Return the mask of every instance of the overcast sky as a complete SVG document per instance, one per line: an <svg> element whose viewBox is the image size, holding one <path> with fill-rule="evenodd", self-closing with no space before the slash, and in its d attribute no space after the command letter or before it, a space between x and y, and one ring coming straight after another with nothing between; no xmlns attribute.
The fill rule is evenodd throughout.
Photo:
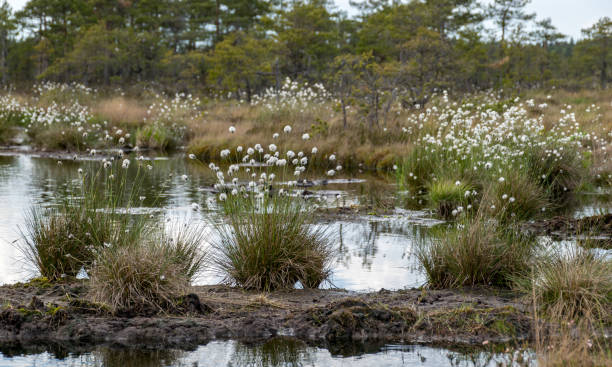
<svg viewBox="0 0 612 367"><path fill-rule="evenodd" d="M554 25L563 33L571 37L579 38L581 34L581 29L592 25L595 21L604 16L608 16L612 17L612 0L532 0L531 4L528 5L527 10L537 14L538 19L551 18ZM338 7L347 10L351 15L356 13L349 5L349 0L334 0ZM27 0L8 0L9 4L16 10L21 8L25 4ZM485 3L492 1L490 0L480 0Z"/></svg>

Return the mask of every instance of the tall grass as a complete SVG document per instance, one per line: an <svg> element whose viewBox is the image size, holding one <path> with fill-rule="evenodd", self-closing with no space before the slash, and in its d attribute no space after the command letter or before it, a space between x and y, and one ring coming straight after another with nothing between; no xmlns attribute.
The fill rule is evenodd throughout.
<svg viewBox="0 0 612 367"><path fill-rule="evenodd" d="M612 351L609 340L606 336L607 330L612 322L612 263L607 256L579 248L575 248L565 252L557 252L537 262L529 277L517 280L518 289L528 293L531 300L534 323L535 345L539 366L607 366L612 358ZM543 315L544 322L539 321Z"/></svg>
<svg viewBox="0 0 612 367"><path fill-rule="evenodd" d="M114 311L147 312L162 312L168 310L186 290L205 265L206 253L202 249L203 232L198 226L181 228L179 233L173 236L152 232L149 238L143 238L129 246L107 248L97 258L90 276L90 295L94 301L106 304Z"/></svg>
<svg viewBox="0 0 612 367"><path fill-rule="evenodd" d="M560 204L573 194L587 176L587 171L583 166L581 161L577 154L576 150L568 147L552 145L548 147L533 147L526 152L526 167L530 176L544 191L548 198L553 202Z"/></svg>
<svg viewBox="0 0 612 367"><path fill-rule="evenodd" d="M171 151L177 149L183 141L184 129L182 126L172 125L167 125L159 122L140 127L136 132L136 143L139 147L163 151Z"/></svg>
<svg viewBox="0 0 612 367"><path fill-rule="evenodd" d="M469 184L447 178L429 182L426 187L427 193L427 199L431 206L435 208L440 216L448 219L453 217L466 208L473 199L472 191L474 188Z"/></svg>
<svg viewBox="0 0 612 367"><path fill-rule="evenodd" d="M16 128L11 122L11 121L4 116L0 115L0 144L3 145L8 144L14 136L15 134Z"/></svg>
<svg viewBox="0 0 612 367"><path fill-rule="evenodd" d="M514 278L528 273L538 245L533 237L521 233L517 228L501 226L497 221L492 220L480 212L471 218L465 218L452 227L440 227L432 233L432 237L418 242L415 254L426 273L428 285L434 288L450 288L481 285L501 287L507 288L511 286Z"/></svg>
<svg viewBox="0 0 612 367"><path fill-rule="evenodd" d="M504 222L513 221L520 221L532 219L542 215L550 204L544 191L524 170L518 169L509 170L504 174L505 180L501 182L494 180L490 183L488 188L483 195L484 209L488 211L490 215Z"/></svg>
<svg viewBox="0 0 612 367"><path fill-rule="evenodd" d="M22 239L18 246L26 261L42 275L53 281L76 276L81 269L89 270L94 260L105 247L117 246L122 247L137 242L148 230L146 216L130 216L126 212L134 201L135 192L126 193L126 174L116 167L117 178L110 179L100 171L92 175L84 173L76 190L79 195L70 195L62 199L58 205L50 207L34 206L26 214L25 228L21 229Z"/></svg>
<svg viewBox="0 0 612 367"><path fill-rule="evenodd" d="M204 224L192 223L181 223L175 222L168 228L163 230L159 229L154 233L157 237L157 241L166 249L168 259L179 265L181 273L190 281L196 279L200 274L204 268L208 266L208 250L204 249L204 244L208 242L207 238L211 231Z"/></svg>
<svg viewBox="0 0 612 367"><path fill-rule="evenodd" d="M333 258L332 238L325 228L311 224L311 211L300 199L279 195L231 194L222 204L228 222L216 226L219 239L214 245L218 253L215 262L228 281L248 289L254 289L268 291L281 288L293 288L298 281L306 288L316 288L329 277L331 262Z"/></svg>
<svg viewBox="0 0 612 367"><path fill-rule="evenodd" d="M72 195L62 201L59 206L49 208L33 207L29 215L20 247L27 261L51 281L74 277L83 269L90 277L90 295L94 301L106 304L114 311L125 310L136 312L167 310L206 266L207 253L203 248L204 237L207 233L203 225L175 225L169 228L157 224L153 216L132 214L130 209L139 199L140 184L144 175L139 167L133 182L128 182L128 171L119 165L129 166L129 162L111 164L107 162L103 168L91 174L87 171L80 173L82 177L77 192L81 195Z"/></svg>
<svg viewBox="0 0 612 367"><path fill-rule="evenodd" d="M551 255L540 259L535 263L532 276L528 280L519 282L519 288L535 295L542 311L556 319L574 320L580 318L612 324L612 261L607 255L578 247L563 251L557 250Z"/></svg>

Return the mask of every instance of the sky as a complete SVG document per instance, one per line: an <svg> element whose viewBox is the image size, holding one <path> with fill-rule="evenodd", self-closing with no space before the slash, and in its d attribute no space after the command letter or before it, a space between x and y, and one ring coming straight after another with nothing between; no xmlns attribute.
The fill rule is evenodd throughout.
<svg viewBox="0 0 612 367"><path fill-rule="evenodd" d="M581 38L581 29L585 28L593 24L600 18L604 16L608 16L612 17L612 0L533 0L527 7L527 11L537 13L538 19L551 18L553 24L557 27L559 31L567 35L576 39ZM351 16L357 12L349 6L349 0L333 0L336 4L338 8L348 11ZM7 0L12 7L16 10L21 9L28 0ZM492 0L481 0L485 4Z"/></svg>

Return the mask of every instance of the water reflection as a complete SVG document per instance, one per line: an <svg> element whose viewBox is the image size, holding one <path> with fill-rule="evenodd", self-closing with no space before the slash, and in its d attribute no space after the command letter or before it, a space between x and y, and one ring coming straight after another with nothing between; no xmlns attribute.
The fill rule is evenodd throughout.
<svg viewBox="0 0 612 367"><path fill-rule="evenodd" d="M59 354L32 349L18 353L8 353L0 347L0 365L23 366L50 366L54 367L83 366L134 367L189 366L233 367L246 366L253 367L338 366L419 366L423 367L444 366L476 367L511 366L535 366L534 355L528 351L517 351L510 353L491 351L483 351L453 350L420 346L407 346L393 345L354 347L359 351L353 354L338 355L328 350L310 346L301 341L289 338L276 338L262 343L248 344L235 341L214 341L190 351L162 350L120 349L100 347L87 351Z"/></svg>
<svg viewBox="0 0 612 367"><path fill-rule="evenodd" d="M421 285L424 280L410 255L414 241L425 233L423 227L437 222L423 218L424 213L404 211L396 215L385 217L367 215L350 217L333 221L330 229L337 234L339 255L334 271L333 286L355 290L397 289ZM24 225L24 214L32 204L55 205L68 195L79 195L80 178L77 168L82 168L87 172L95 172L101 169L101 161L92 159L84 161L62 160L59 166L56 159L24 155L0 156L0 284L22 281L33 275L25 271L13 242L19 238L18 228ZM208 211L217 210L216 202L213 198L212 188L215 178L211 170L181 157L159 157L139 161L133 160L127 172L121 169L120 174L128 174L127 184L138 182L139 196L145 196L144 200L129 210L129 214L147 214L186 221L204 221ZM321 195L330 205L359 203L374 204L386 200L394 190L394 186L380 178L363 176L368 180L339 178L327 181L323 186L307 187L308 190ZM211 284L219 281L219 275L210 273L202 275L198 284ZM195 202L202 209L196 212L191 208ZM153 170L145 169L147 165L153 165ZM99 189L103 190L101 181Z"/></svg>
<svg viewBox="0 0 612 367"><path fill-rule="evenodd" d="M394 289L398 289L421 286L425 280L424 274L420 270L412 253L415 242L423 238L428 233L425 224L415 225L401 216L396 216L391 218L363 217L353 221L339 221L331 225L339 234L338 257L332 280L334 284L342 288L363 290Z"/></svg>

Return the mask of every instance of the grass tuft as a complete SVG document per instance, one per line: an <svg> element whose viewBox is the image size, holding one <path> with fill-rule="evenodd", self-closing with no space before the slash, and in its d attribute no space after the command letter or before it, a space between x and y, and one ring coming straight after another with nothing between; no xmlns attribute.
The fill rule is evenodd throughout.
<svg viewBox="0 0 612 367"><path fill-rule="evenodd" d="M533 219L543 214L546 209L549 205L546 195L541 187L534 182L524 171L517 170L506 174L506 178L504 182L495 182L491 183L490 188L485 196L485 206L492 216L504 222L511 221L517 221Z"/></svg>
<svg viewBox="0 0 612 367"><path fill-rule="evenodd" d="M558 251L551 256L542 259L536 263L531 279L527 283L519 281L519 288L536 295L541 310L556 319L572 320L578 318L583 318L602 321L608 323L612 323L612 261L606 255L577 247L564 252Z"/></svg>
<svg viewBox="0 0 612 367"><path fill-rule="evenodd" d="M457 287L481 285L501 287L510 287L513 278L529 271L531 262L535 252L536 240L510 227L501 227L497 222L478 214L473 218L467 218L451 228L445 227L439 229L433 233L432 238L418 242L416 250L416 257L422 265L426 273L429 286L435 288L453 288Z"/></svg>
<svg viewBox="0 0 612 367"><path fill-rule="evenodd" d="M457 208L461 207L465 208L471 200L473 187L465 183L451 179L442 179L428 183L426 187L427 191L427 198L430 204L437 210L439 215L444 218L450 218L457 214Z"/></svg>
<svg viewBox="0 0 612 367"><path fill-rule="evenodd" d="M526 152L526 162L528 171L531 176L544 191L550 201L561 204L580 186L581 182L586 175L586 170L582 165L581 159L573 149L561 147L551 147L545 149L542 147L534 147Z"/></svg>
<svg viewBox="0 0 612 367"><path fill-rule="evenodd" d="M229 196L223 205L229 223L216 226L219 239L214 246L218 253L216 264L225 275L228 281L246 288L267 291L282 288L293 288L298 281L306 288L316 288L330 276L330 265L333 255L331 238L324 227L315 227L310 225L310 211L300 200L284 196L275 196L265 195L262 199L252 195L243 196L239 194Z"/></svg>
<svg viewBox="0 0 612 367"><path fill-rule="evenodd" d="M108 246L124 246L136 243L147 230L147 218L143 216L132 217L122 212L120 205L127 203L128 208L133 200L134 192L128 193L125 188L125 175L121 174L118 182L96 175L92 176L84 173L78 190L79 196L72 195L62 200L58 205L46 208L34 205L26 215L25 227L21 232L21 240L17 246L26 262L34 267L40 275L53 282L66 278L74 278L82 269L87 271L100 251Z"/></svg>
<svg viewBox="0 0 612 367"><path fill-rule="evenodd" d="M93 301L108 305L112 312L125 311L136 313L162 312L171 309L185 290L207 265L207 251L202 247L207 233L204 226L192 224L173 225L167 231L159 227L149 231L147 236L128 246L114 246L106 248L99 254L91 271L90 282L90 295Z"/></svg>

